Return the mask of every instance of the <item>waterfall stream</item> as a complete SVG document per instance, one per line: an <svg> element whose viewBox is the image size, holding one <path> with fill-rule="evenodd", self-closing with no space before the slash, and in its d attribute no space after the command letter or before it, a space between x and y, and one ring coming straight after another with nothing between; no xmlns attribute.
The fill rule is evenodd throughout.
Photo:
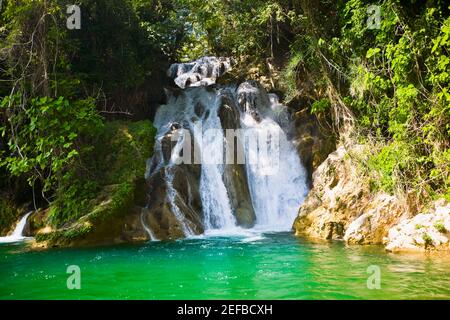
<svg viewBox="0 0 450 320"><path fill-rule="evenodd" d="M169 73L181 89L167 91L167 104L160 106L156 114L154 123L158 131L154 157L148 162L147 175L150 185L163 181L164 187L154 187L150 193L166 197L163 203L155 196L149 203L145 216L146 224L151 230L152 238L171 238L174 232L185 237L201 234L222 234L252 231L290 231L299 208L307 194L306 173L289 133L292 123L287 108L279 103L276 95L268 94L257 82L247 81L237 85L215 85L215 80L230 68L230 62L223 58L206 57L190 63L172 65ZM229 140L229 130L235 135ZM228 154L230 146L233 154ZM239 151L243 153L240 158Z"/></svg>
<svg viewBox="0 0 450 320"><path fill-rule="evenodd" d="M286 133L276 120L276 116L286 116L286 112L280 104L271 103L267 112L259 123L251 116L246 112L241 119L244 128L250 128L260 132L270 132L278 142L275 147L268 147L268 157L264 158L264 154L260 155L262 161L262 165L252 165L249 159L250 153L246 144L246 166L252 201L255 211L257 219L256 227L270 231L286 231L290 230L300 207L300 206L307 194L307 189L305 175L305 170L301 162L293 143L288 139ZM266 173L268 167L272 172ZM268 146L272 141L267 141ZM291 125L288 121L285 125Z"/></svg>
<svg viewBox="0 0 450 320"><path fill-rule="evenodd" d="M21 218L14 230L12 234L9 236L4 237L0 237L0 243L9 243L22 241L28 239L27 237L23 236L23 233L26 225L27 219L31 214L33 212L29 212Z"/></svg>

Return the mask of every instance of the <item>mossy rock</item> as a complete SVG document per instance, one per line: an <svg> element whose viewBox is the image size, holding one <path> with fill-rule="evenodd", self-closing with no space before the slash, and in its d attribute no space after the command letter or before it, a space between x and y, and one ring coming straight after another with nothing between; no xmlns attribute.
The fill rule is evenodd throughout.
<svg viewBox="0 0 450 320"><path fill-rule="evenodd" d="M58 247L81 246L101 245L125 242L131 240L124 237L124 230L129 233L134 231L138 240L147 240L146 235L144 230L138 225L132 230L127 226L131 220L136 220L139 212L136 210L135 201L136 188L141 186L137 180L133 183L126 182L122 184L107 186L101 192L96 199L92 200L93 209L81 218L72 224L49 232L45 232L37 233L35 238L37 242L45 242L47 247Z"/></svg>
<svg viewBox="0 0 450 320"><path fill-rule="evenodd" d="M139 239L145 239L145 234L137 224L138 212L137 206L145 206L147 189L144 178L147 159L152 155L154 139L156 132L150 121L130 122L115 121L107 123L98 138L94 146L93 155L88 164L96 176L90 177L77 177L57 193L59 197L52 203L44 220L49 227L43 232L38 232L35 238L38 243L46 242L46 246L76 246L117 243L121 241L125 226L132 238L137 234ZM64 193L65 189L72 191Z"/></svg>

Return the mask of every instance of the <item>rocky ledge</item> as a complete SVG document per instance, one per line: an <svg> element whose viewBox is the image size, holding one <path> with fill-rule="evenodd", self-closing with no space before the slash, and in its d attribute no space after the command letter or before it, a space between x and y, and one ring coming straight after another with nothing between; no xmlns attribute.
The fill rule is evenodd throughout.
<svg viewBox="0 0 450 320"><path fill-rule="evenodd" d="M386 241L386 249L393 252L434 250L445 251L450 251L450 204L443 200L435 201L431 208L425 212L417 215L410 219L403 220L397 225L390 229Z"/></svg>
<svg viewBox="0 0 450 320"><path fill-rule="evenodd" d="M380 191L373 192L369 186L368 179L364 179L354 158L364 152L364 146L357 145L348 150L342 146L328 156L312 175L312 189L300 209L299 214L294 224L295 234L312 238L327 240L341 240L349 244L385 244L387 250L394 251L449 250L450 210L450 206L443 201L436 202L433 208L424 213L414 215L410 209L407 201Z"/></svg>

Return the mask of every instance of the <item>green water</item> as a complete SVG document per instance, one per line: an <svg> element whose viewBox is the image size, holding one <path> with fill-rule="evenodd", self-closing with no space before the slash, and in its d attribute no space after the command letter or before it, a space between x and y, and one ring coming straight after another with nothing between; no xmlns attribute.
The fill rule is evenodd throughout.
<svg viewBox="0 0 450 320"><path fill-rule="evenodd" d="M347 247L341 243L314 244L285 233L265 234L260 240L240 238L213 238L151 243L139 245L81 249L52 250L39 252L25 252L22 245L0 245L0 299L7 299L417 299L450 299L450 261L445 259L387 254L379 247ZM69 265L78 265L81 270L81 290L68 290L66 283L68 276L66 272ZM371 265L378 265L381 271L381 289L367 289L367 268Z"/></svg>

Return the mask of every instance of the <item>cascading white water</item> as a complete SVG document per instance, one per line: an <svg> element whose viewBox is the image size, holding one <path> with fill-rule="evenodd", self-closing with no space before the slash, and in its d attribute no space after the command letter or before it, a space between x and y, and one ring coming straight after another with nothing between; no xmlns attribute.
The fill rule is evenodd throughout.
<svg viewBox="0 0 450 320"><path fill-rule="evenodd" d="M182 135L178 140L172 152L172 156L166 165L164 173L167 190L167 200L170 205L172 212L180 223L182 230L185 236L195 235L193 231L190 227L185 217L176 203L175 199L176 197L176 191L173 186L173 182L174 178L173 169L176 164L176 159L179 154L184 142ZM159 159L164 159L163 151L161 145L161 141L170 130L172 124L178 120L182 120L184 116L184 113L177 112L177 104L175 104L175 108L168 108L164 106L161 107L156 115L154 123L158 130L158 133L156 139L160 141L157 143L155 153L161 158ZM158 240L152 230L143 222L143 218L141 215L141 220L145 230L149 235L152 241ZM162 160L159 166L164 166L164 161ZM146 177L150 176L150 172L146 172Z"/></svg>
<svg viewBox="0 0 450 320"><path fill-rule="evenodd" d="M182 96L176 97L170 97L167 105L161 106L156 115L154 123L158 130L158 136L161 140L174 123L183 124L185 128L192 132L192 136L198 148L198 156L201 163L200 194L203 210L205 230L234 228L236 224L236 220L233 214L222 177L224 167L222 162L223 144L224 138L218 111L220 99L216 92L210 92L202 87L186 90ZM173 149L171 160L166 167L166 179L168 187L168 197L175 214L182 222L183 216L179 209L174 202L176 192L173 188L171 182L173 178L170 174L170 167L174 166L185 142L185 135L181 134ZM192 235L192 230L184 229L185 235ZM201 106L202 110L196 110L196 106ZM187 223L182 224L187 228Z"/></svg>
<svg viewBox="0 0 450 320"><path fill-rule="evenodd" d="M172 64L168 71L168 76L174 78L174 82L181 88L191 87L206 86L214 84L218 77L219 77L231 68L231 61L227 58L207 57L203 57L195 61L188 63L178 63Z"/></svg>
<svg viewBox="0 0 450 320"><path fill-rule="evenodd" d="M246 163L248 179L252 200L257 219L255 229L271 231L287 231L291 229L299 208L307 194L306 175L304 168L292 142L288 140L286 133L280 125L290 126L289 117L284 106L279 104L274 95L266 97L269 99L260 99L258 107L262 111L258 116L262 119L258 122L253 115L250 108L246 108L240 117L243 128L250 129L262 136L268 132L273 138L268 137L265 141L268 152L258 152L259 164L255 165L249 160L252 155L247 143L245 145ZM269 167L271 172L266 172ZM278 140L275 144L273 139Z"/></svg>
<svg viewBox="0 0 450 320"><path fill-rule="evenodd" d="M209 87L221 74L230 68L229 60L223 58L208 57L186 64L174 64L168 72L183 91L168 92L168 102L157 110L154 123L158 131L157 137L158 141L155 153L160 161L152 171L163 167L166 187L166 199L170 204L172 213L181 224L185 236L191 236L195 234L186 215L177 203L176 199L181 199L177 189L174 185L174 170L181 159L199 159L201 166L198 187L198 191L201 202L201 216L205 234L233 234L246 233L245 229L238 227L237 216L239 201L231 200L229 186L234 180L224 182L225 169L226 139L223 128L219 110L224 107L222 99L231 99L231 104L240 117L235 120L237 126L250 133L250 141L258 141L257 147L244 138L243 143L246 179L237 181L242 184L248 185L250 206L256 220L251 232L290 230L299 208L307 194L306 173L294 145L286 133L292 124L287 109L279 103L276 95L266 93L264 89L254 82L245 82L237 87L233 85ZM173 138L176 132L177 137L169 161L164 161L163 139ZM183 149L186 145L195 146L194 157ZM191 185L187 183L188 200L183 201L191 203ZM186 199L185 188L183 194Z"/></svg>
<svg viewBox="0 0 450 320"><path fill-rule="evenodd" d="M224 169L223 160L223 150L224 136L217 110L219 105L219 99L215 99L208 115L202 122L202 128L198 129L198 125L193 124L197 128L193 128L195 141L199 142L201 157L202 161L200 187L200 193L203 207L205 230L218 229L227 229L234 228L236 224L236 220L233 214L225 185L222 177Z"/></svg>
<svg viewBox="0 0 450 320"><path fill-rule="evenodd" d="M2 237L0 237L0 243L8 243L17 242L25 240L30 238L28 238L23 236L23 232L26 225L27 219L31 214L33 212L29 212L29 213L22 217L19 222L10 236Z"/></svg>

